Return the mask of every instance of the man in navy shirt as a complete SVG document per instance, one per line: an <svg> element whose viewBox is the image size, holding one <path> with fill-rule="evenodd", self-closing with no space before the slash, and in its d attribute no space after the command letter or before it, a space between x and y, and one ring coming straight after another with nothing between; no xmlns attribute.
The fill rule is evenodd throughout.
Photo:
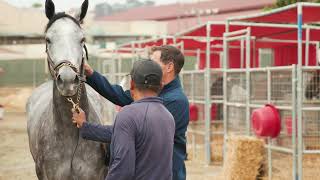
<svg viewBox="0 0 320 180"><path fill-rule="evenodd" d="M111 142L111 158L107 180L172 180L172 160L175 126L173 117L163 104L161 98L157 97L161 89L162 70L158 64L150 60L141 60L134 63L133 69L130 74L132 79L130 87L130 93L135 102L123 108L117 115L113 126ZM108 132L110 127L99 125L91 124L86 121L85 113L81 110L80 113L74 113L73 116L74 123L77 123L82 137L89 140L108 142L109 138Z"/></svg>
<svg viewBox="0 0 320 180"><path fill-rule="evenodd" d="M173 148L173 180L186 180L186 171L184 161L186 158L186 133L189 120L189 102L183 91L179 77L179 74L184 64L184 57L180 50L175 47L167 45L152 48L151 59L156 62L161 66L163 73L163 81L164 87L159 95L164 100L164 105L174 117L175 123L174 150ZM111 85L105 77L92 69L89 65L85 65L85 67L87 78L87 83L92 87L100 94L116 105L123 106L131 104L133 101L129 91L124 91L120 85ZM111 130L109 134L111 138Z"/></svg>

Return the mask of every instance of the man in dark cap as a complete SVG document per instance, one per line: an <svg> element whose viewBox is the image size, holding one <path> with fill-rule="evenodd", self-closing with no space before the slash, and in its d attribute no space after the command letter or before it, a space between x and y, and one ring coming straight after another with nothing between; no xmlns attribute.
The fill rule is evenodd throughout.
<svg viewBox="0 0 320 180"><path fill-rule="evenodd" d="M85 139L104 142L108 142L110 134L112 133L110 151L111 149L111 157L108 174L106 179L111 180L149 180L153 179L162 180L167 180L172 179L172 160L174 139L175 125L173 117L163 104L162 99L157 97L162 87L162 72L161 68L156 62L149 60L139 60L134 63L133 68L130 74L131 76L130 92L134 102L126 106L118 113L113 126L106 126L91 124L86 121L85 113L82 111L73 114L73 121L77 124L80 129L81 136ZM112 132L110 132L110 128L112 128Z"/></svg>
<svg viewBox="0 0 320 180"><path fill-rule="evenodd" d="M186 170L184 161L186 158L186 133L189 122L189 103L187 98L183 91L179 77L179 74L184 65L184 55L178 48L168 45L164 45L162 46L156 46L151 49L150 56L151 60L158 63L162 67L163 76L162 81L164 86L159 95L163 100L165 108L167 108L174 118L175 122L175 130L173 154L173 164L172 168L173 174L173 180L186 180ZM130 92L123 89L120 85L112 84L102 75L95 71L87 64L85 64L85 71L87 78L87 83L101 95L113 103L120 106L125 106L133 102ZM111 133L109 135L111 138Z"/></svg>

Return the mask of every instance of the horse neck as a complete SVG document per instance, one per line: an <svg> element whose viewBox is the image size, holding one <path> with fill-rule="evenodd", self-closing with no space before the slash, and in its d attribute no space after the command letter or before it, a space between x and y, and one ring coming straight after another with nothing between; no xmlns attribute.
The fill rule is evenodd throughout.
<svg viewBox="0 0 320 180"><path fill-rule="evenodd" d="M56 84L54 81L53 90L53 112L55 121L59 121L58 125L59 124L72 124L72 114L71 110L73 106L72 105L67 99L67 97L62 96L59 92L56 86ZM88 97L87 96L85 85L83 85L81 92L81 96L79 104L81 109L85 112L87 117L88 117L89 111ZM72 97L71 97L76 104L77 101L77 94Z"/></svg>

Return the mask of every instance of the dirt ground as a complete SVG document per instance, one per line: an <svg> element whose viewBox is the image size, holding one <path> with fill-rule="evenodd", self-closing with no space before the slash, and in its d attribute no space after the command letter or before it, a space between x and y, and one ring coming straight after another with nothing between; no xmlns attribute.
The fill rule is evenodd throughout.
<svg viewBox="0 0 320 180"><path fill-rule="evenodd" d="M0 180L31 180L36 179L33 160L29 151L28 143L28 139L26 129L26 121L24 113L7 113L2 121L0 119L0 135L1 139L0 144Z"/></svg>
<svg viewBox="0 0 320 180"><path fill-rule="evenodd" d="M26 122L25 113L17 112L6 112L4 120L0 120L0 138L1 136L0 145L0 180L32 180L37 179L35 173L33 160L29 151L28 143L28 139L26 129ZM220 170L219 167L200 165L202 164L186 161L187 167L188 180L204 180L215 179L215 177Z"/></svg>
<svg viewBox="0 0 320 180"><path fill-rule="evenodd" d="M26 129L25 105L27 99L30 95L32 88L0 88L0 104L4 105L6 109L4 120L0 120L0 180L30 180L37 179L35 173L33 160L29 151L27 134ZM194 153L192 148L188 147L189 158L194 158L196 161L186 161L187 171L187 180L208 180L213 179L218 180L224 179L219 175L222 171L221 165L209 166L199 163L204 161L203 137L195 136L195 141L200 143ZM292 179L292 161L290 156L288 157L281 154L273 153L273 179L277 180ZM319 179L320 156L305 155L303 160L304 179L310 180ZM217 137L212 145L213 147L212 161L221 162L222 156L222 141L221 137ZM203 129L202 125L198 125L194 126L190 125L190 128ZM220 127L213 127L211 128L218 131Z"/></svg>

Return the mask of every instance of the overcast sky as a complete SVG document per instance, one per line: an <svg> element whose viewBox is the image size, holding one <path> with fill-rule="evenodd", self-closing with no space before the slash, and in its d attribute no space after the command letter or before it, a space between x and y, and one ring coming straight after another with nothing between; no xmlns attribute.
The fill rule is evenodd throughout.
<svg viewBox="0 0 320 180"><path fill-rule="evenodd" d="M68 9L76 7L76 8L81 6L82 0L53 0L54 4L55 3L57 10L62 11L68 10ZM44 3L45 0L4 0L16 6L23 7L28 7L32 6L32 4L36 2L40 3ZM89 3L90 4L90 8L94 8L95 4L103 2L107 2L111 4L116 3L116 2L121 3L125 2L125 0L90 0ZM179 0L153 0L157 3L155 4L164 4L173 3L179 1ZM180 0L180 2L181 2L184 0ZM143 0L141 1L146 1L144 0Z"/></svg>

